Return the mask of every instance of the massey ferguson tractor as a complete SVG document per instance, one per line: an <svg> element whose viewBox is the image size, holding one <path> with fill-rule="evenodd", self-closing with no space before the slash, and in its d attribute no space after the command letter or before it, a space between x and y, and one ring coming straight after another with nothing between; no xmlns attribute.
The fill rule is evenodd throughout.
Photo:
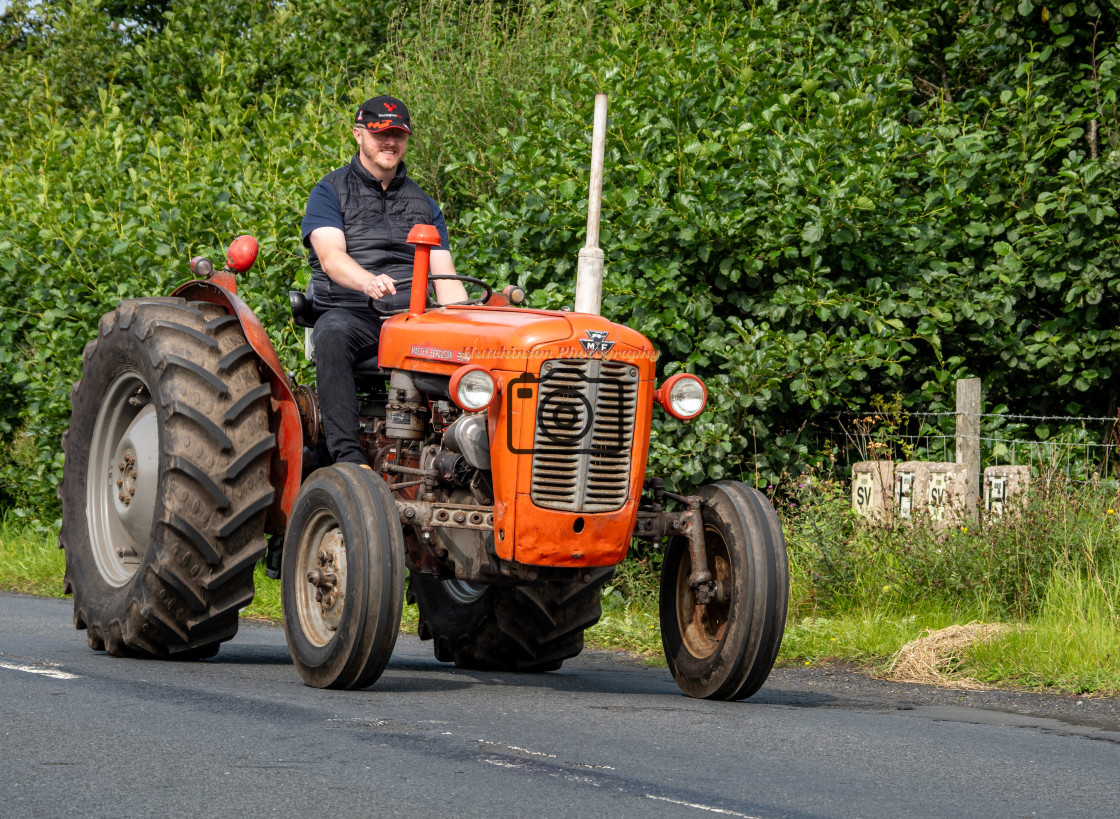
<svg viewBox="0 0 1120 819"><path fill-rule="evenodd" d="M280 579L285 634L296 670L311 687L355 689L372 685L386 668L397 637L405 595L418 606L420 638L433 641L436 658L463 668L550 672L582 650L585 630L599 620L601 589L635 538L664 543L659 618L668 668L689 696L728 700L750 697L766 680L780 647L787 605L788 573L783 533L773 507L757 489L725 480L683 497L646 474L650 430L658 411L686 421L702 413L707 395L698 377L680 373L657 383L655 350L643 335L588 311L548 311L518 307L525 294L514 286L496 293L478 279L456 276L481 288L482 296L456 305L429 304L429 250L440 243L435 227L418 225L407 239L417 247L409 309L385 319L376 356L357 364L361 434L369 465L328 463L314 389L291 382L257 316L237 295L236 278L256 261L256 241L245 235L231 243L224 271L202 258L191 262L196 277L166 297L127 300L100 320L97 336L84 348L82 378L74 385L61 497L67 590L74 594L74 626L87 630L89 646L112 654L206 659L237 632L238 614L254 596L254 566L264 558L269 575ZM293 320L311 327L316 310L303 293L291 293Z"/></svg>

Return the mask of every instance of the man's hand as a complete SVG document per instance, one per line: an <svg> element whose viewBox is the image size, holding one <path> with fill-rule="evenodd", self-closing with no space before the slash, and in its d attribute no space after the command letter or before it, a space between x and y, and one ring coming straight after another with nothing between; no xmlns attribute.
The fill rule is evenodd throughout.
<svg viewBox="0 0 1120 819"><path fill-rule="evenodd" d="M346 241L343 231L332 227L320 227L311 232L309 237L325 273L335 282L344 287L362 292L368 297L376 299L395 294L397 290L392 280L387 274L373 275L355 262L346 252ZM466 301L468 295L462 283L457 281L434 281L437 300L442 304ZM435 247L430 255L430 274L435 275L452 275L456 273L450 251Z"/></svg>
<svg viewBox="0 0 1120 819"><path fill-rule="evenodd" d="M391 278L385 274L380 274L372 277L365 285L363 289L364 294L373 299L378 299L388 294L396 294L396 288Z"/></svg>
<svg viewBox="0 0 1120 819"><path fill-rule="evenodd" d="M346 288L364 293L367 297L378 298L397 292L391 279L387 274L372 275L349 256L346 251L346 241L343 231L332 227L320 227L311 232L309 237L324 272L336 283Z"/></svg>

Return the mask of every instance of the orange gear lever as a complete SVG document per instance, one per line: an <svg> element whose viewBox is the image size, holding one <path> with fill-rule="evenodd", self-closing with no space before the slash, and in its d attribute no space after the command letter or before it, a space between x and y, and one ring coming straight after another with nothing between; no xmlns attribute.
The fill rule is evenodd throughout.
<svg viewBox="0 0 1120 819"><path fill-rule="evenodd" d="M419 316L424 312L426 304L428 279L430 270L430 255L432 247L438 247L441 243L441 238L438 230L434 225L418 224L411 229L406 239L407 242L416 246L412 282L412 287L409 311L409 317Z"/></svg>

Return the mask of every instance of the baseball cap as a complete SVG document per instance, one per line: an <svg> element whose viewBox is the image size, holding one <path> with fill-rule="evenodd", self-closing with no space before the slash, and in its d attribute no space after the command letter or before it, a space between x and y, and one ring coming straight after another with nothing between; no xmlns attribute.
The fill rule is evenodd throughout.
<svg viewBox="0 0 1120 819"><path fill-rule="evenodd" d="M404 103L400 100L390 96L382 95L368 100L361 105L356 114L355 125L371 131L380 131L392 128L397 128L411 134L409 113Z"/></svg>

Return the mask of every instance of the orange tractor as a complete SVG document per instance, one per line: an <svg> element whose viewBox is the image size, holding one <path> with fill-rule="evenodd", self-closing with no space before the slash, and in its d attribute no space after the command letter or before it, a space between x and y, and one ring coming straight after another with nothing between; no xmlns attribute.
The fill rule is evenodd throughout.
<svg viewBox="0 0 1120 819"><path fill-rule="evenodd" d="M726 480L681 497L646 475L649 435L656 407L683 421L701 414L707 395L698 377L678 373L657 386L655 349L643 335L591 313L518 308L525 294L513 286L497 294L475 278L485 295L468 303L436 307L427 304L430 247L440 242L434 227L417 225L408 240L417 246L409 309L384 321L377 356L356 366L365 467L325 463L315 391L291 382L256 314L236 295L236 274L250 269L258 250L251 236L234 240L222 272L205 259L191 261L196 278L164 298L130 299L105 316L83 355L83 374L72 390L72 419L66 435L60 542L66 553L66 588L74 594L74 621L94 649L120 655L192 658L211 657L237 630L239 613L254 596L254 567L263 558L270 576L280 578L284 628L295 667L308 685L346 689L370 686L385 670L397 637L405 594L418 605L420 638L433 640L437 659L465 667L529 671L552 671L582 650L585 630L601 617L601 590L635 538L665 542L659 616L667 662L680 688L691 696L730 700L750 696L765 682L778 653L786 615L788 572L783 534L774 509L761 492ZM310 327L315 314L302 293L292 293L295 323Z"/></svg>

